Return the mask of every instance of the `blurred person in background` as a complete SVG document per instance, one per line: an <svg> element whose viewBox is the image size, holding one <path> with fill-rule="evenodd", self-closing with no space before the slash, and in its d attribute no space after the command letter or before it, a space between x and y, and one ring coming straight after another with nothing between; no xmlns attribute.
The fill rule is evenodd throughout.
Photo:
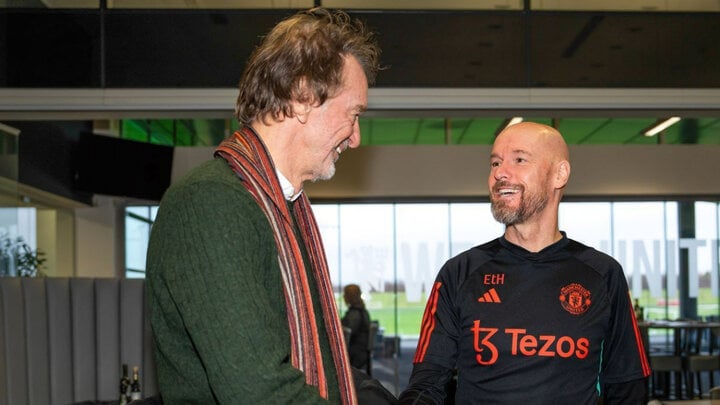
<svg viewBox="0 0 720 405"><path fill-rule="evenodd" d="M360 287L355 284L348 284L343 291L343 297L348 309L342 319L342 325L350 329L349 339L347 343L351 366L361 370L366 370L368 365L369 357L370 319L369 314L365 307Z"/></svg>

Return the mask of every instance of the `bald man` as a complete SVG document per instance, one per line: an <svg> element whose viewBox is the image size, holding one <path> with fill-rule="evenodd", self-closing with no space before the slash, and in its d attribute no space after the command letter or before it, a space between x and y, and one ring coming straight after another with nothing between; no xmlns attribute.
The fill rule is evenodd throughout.
<svg viewBox="0 0 720 405"><path fill-rule="evenodd" d="M426 307L409 385L399 398L402 404L443 404L449 393L458 404L596 404L646 404L646 381L650 370L632 308L625 276L619 263L607 255L568 238L558 227L558 208L571 173L568 148L560 133L553 128L536 123L526 122L507 127L496 139L492 149L488 182L493 217L505 225L505 235L460 254L446 262L438 274ZM454 372L458 375L456 385L452 380Z"/></svg>

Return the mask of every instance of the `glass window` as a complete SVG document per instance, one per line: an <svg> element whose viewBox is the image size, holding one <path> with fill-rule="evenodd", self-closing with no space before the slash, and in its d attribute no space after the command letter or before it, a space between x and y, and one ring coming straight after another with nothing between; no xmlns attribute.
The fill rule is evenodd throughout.
<svg viewBox="0 0 720 405"><path fill-rule="evenodd" d="M697 313L700 318L717 317L720 313L720 309L718 305L718 285L718 203L695 202L695 222L696 226L695 245L689 250L690 264L690 297L697 297ZM696 262L696 268L691 265ZM696 259L692 258L696 255Z"/></svg>
<svg viewBox="0 0 720 405"><path fill-rule="evenodd" d="M33 250L36 250L36 215L37 213L35 208L20 208L10 207L8 208L0 208L0 277L5 276L18 276L18 247L23 244Z"/></svg>
<svg viewBox="0 0 720 405"><path fill-rule="evenodd" d="M374 373L395 382L390 389L397 393L403 389L409 375L399 375L410 368L428 292L441 266L453 255L501 236L505 227L493 220L489 203L399 203L377 204L350 203L340 204L316 203L313 208L322 236L340 314L346 310L340 293L345 284L360 284L371 319L378 321L380 326L375 348ZM559 224L568 237L611 255L623 266L631 294L643 306L645 319L676 319L680 312L680 258L682 250L688 253L688 296L696 298L698 317L720 316L719 298L718 250L720 205L716 202L698 202L694 204L695 238L679 238L680 203L676 202L648 201L644 202L565 202L560 205ZM127 208L126 235L128 277L144 276L145 252L151 225L157 211L156 206ZM662 332L653 333L654 341L663 340Z"/></svg>
<svg viewBox="0 0 720 405"><path fill-rule="evenodd" d="M664 229L664 233L663 238L665 247L664 265L666 269L664 275L664 285L662 297L656 298L650 304L646 303L647 307L646 312L646 318L671 319L677 318L678 314L678 286L677 282L678 272L678 248L679 228L678 205L676 202L665 202Z"/></svg>
<svg viewBox="0 0 720 405"><path fill-rule="evenodd" d="M606 253L612 255L612 248L610 242L612 240L611 203L570 202L568 203L561 203L559 211L559 229L566 232L567 237Z"/></svg>
<svg viewBox="0 0 720 405"><path fill-rule="evenodd" d="M158 206L135 206L131 207L126 207L125 222L125 273L127 278L144 278L146 267L146 255L149 239L151 227L157 213Z"/></svg>
<svg viewBox="0 0 720 405"><path fill-rule="evenodd" d="M612 204L613 250L613 256L622 264L629 282L632 297L639 299L640 304L646 307L646 311L654 311L657 307L657 299L661 299L665 296L662 287L662 278L666 274L665 251L665 232L664 227L665 207L663 202L623 202Z"/></svg>
<svg viewBox="0 0 720 405"><path fill-rule="evenodd" d="M363 292L363 298L372 319L379 320L381 330L385 330L394 324L393 319L394 310L393 287L394 274L393 209L392 204L344 204L339 206L339 247L338 277L332 280L339 290L349 283L358 284Z"/></svg>
<svg viewBox="0 0 720 405"><path fill-rule="evenodd" d="M417 336L426 301L439 269L449 257L449 204L396 204L395 209L395 240L397 252L395 260L397 270L394 282L397 293L395 297L397 308L397 328L389 328L389 333L393 335Z"/></svg>
<svg viewBox="0 0 720 405"><path fill-rule="evenodd" d="M355 283L361 286L369 306L382 321L387 333L416 336L419 317L427 293L439 269L447 259L465 250L498 237L503 233L503 226L492 218L489 203L427 204L317 204L313 206L322 235L339 308L345 308L339 293L344 285ZM632 295L646 308L646 316L650 319L679 317L679 291L680 253L685 250L688 255L688 296L697 300L698 316L719 315L720 277L718 271L718 202L695 202L695 238L678 238L678 204L674 202L570 202L561 204L559 216L560 229L567 232L568 237L611 255L623 266ZM143 276L150 228L157 211L155 206L127 207L126 218L126 264L128 277Z"/></svg>
<svg viewBox="0 0 720 405"><path fill-rule="evenodd" d="M489 203L454 203L450 205L450 257L458 254L470 248L494 239L502 235L504 231L504 226L493 219Z"/></svg>
<svg viewBox="0 0 720 405"><path fill-rule="evenodd" d="M316 205L311 205L321 234L329 269L331 279L336 283L336 287L342 286L341 277L339 270L340 263L339 256L340 239L339 230L339 205L335 204L318 204ZM340 307L341 288L336 289L336 298Z"/></svg>

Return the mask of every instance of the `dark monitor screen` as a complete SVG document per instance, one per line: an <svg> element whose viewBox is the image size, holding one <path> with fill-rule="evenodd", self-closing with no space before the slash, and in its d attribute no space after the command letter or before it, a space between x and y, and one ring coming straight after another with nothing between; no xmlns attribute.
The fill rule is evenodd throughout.
<svg viewBox="0 0 720 405"><path fill-rule="evenodd" d="M80 192L73 188L73 179L75 175L77 147L80 133L92 130L92 121L5 121L4 123L19 130L17 177L18 182L50 193L87 204L92 202L92 194Z"/></svg>
<svg viewBox="0 0 720 405"><path fill-rule="evenodd" d="M117 196L121 196L159 201L171 182L173 147L140 142L113 137L81 132L79 139L74 182L74 188L80 191Z"/></svg>

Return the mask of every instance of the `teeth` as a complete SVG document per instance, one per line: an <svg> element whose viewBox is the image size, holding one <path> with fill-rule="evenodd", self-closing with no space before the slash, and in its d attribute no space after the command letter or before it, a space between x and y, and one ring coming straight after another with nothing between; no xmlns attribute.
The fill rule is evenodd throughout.
<svg viewBox="0 0 720 405"><path fill-rule="evenodd" d="M339 156L342 152L341 148L340 147L339 145L337 148L336 146L336 151Z"/></svg>

